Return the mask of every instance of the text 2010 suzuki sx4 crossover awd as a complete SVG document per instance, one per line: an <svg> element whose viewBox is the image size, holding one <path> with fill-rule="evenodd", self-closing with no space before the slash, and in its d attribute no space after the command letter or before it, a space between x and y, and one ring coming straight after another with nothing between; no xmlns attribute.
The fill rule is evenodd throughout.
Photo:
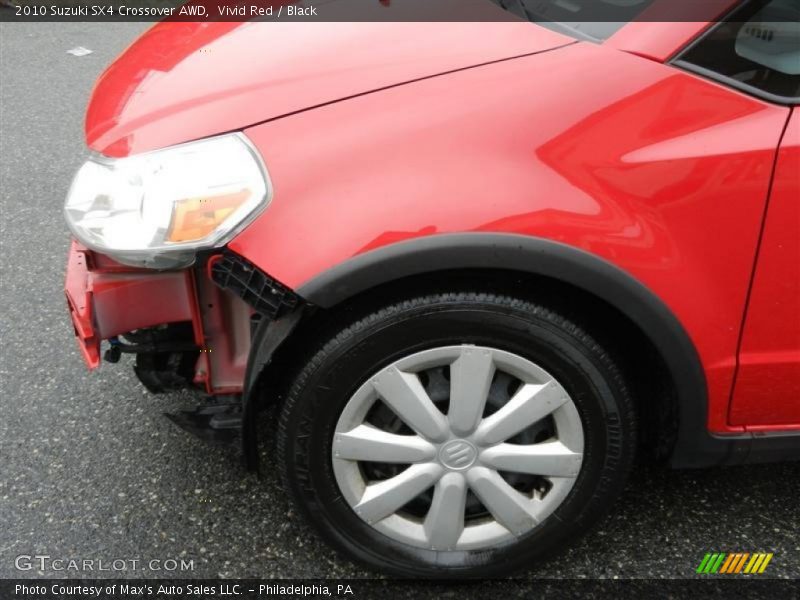
<svg viewBox="0 0 800 600"><path fill-rule="evenodd" d="M78 170L64 210L73 235L65 289L81 352L91 368L99 365L101 340L109 340L108 361L135 352L137 375L149 390L196 387L217 399L185 420L209 434L240 426L248 464L256 463L258 438L274 438L286 488L329 543L376 570L407 576L493 576L523 567L591 526L619 494L637 452L647 452L682 467L796 458L800 453L800 46L794 0L718 2L705 23L633 21L653 0L609 1L628 16L613 23L558 21L559 2L541 19L472 23L161 23L144 34L100 77L88 108L85 137L95 154ZM280 407L277 431L258 431L256 415L271 404Z"/></svg>

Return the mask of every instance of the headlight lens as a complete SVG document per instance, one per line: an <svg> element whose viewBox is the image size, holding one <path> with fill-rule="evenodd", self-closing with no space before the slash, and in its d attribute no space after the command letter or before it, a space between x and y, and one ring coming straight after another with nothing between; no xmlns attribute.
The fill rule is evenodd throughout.
<svg viewBox="0 0 800 600"><path fill-rule="evenodd" d="M240 133L226 135L119 159L101 157L88 160L76 174L65 204L66 219L75 236L84 244L125 264L155 268L176 268L193 263L196 250L222 246L268 204L272 192L266 171L257 153Z"/></svg>

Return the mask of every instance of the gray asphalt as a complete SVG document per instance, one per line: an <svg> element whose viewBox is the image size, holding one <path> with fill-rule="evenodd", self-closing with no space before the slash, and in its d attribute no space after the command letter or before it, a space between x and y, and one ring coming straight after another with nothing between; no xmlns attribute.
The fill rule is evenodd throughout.
<svg viewBox="0 0 800 600"><path fill-rule="evenodd" d="M127 360L89 375L79 358L61 291L69 236L61 214L62 201L73 173L86 157L82 134L83 111L95 77L147 24L4 24L0 24L0 165L2 200L0 211L0 317L0 577L81 576L75 572L16 571L16 556L42 554L64 558L194 560L194 571L175 574L193 577L365 577L371 575L332 552L308 529L288 504L268 455L262 480L243 473L232 450L208 446L176 429L161 413L193 405L190 395L150 396L136 380ZM800 578L800 539L799 464L781 464L680 472L649 466L638 467L623 497L600 526L563 553L533 567L525 577L569 578L690 577L706 551L762 551L776 553L764 577ZM118 573L130 577L166 576L170 573L145 570ZM94 50L89 56L75 57L66 52L77 45Z"/></svg>

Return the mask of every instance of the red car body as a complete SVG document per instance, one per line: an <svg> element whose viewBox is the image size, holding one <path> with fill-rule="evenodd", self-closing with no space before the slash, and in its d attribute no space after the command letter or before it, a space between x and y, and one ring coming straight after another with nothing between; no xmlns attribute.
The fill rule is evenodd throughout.
<svg viewBox="0 0 800 600"><path fill-rule="evenodd" d="M527 23L384 23L297 25L225 23L156 25L135 43L99 78L86 117L86 140L92 151L120 158L229 131L242 130L264 158L275 192L268 208L227 245L227 249L307 301L323 308L345 303L363 291L403 277L457 269L517 269L573 286L623 312L659 351L675 386L678 425L668 453L674 466L697 466L787 456L800 437L800 235L800 118L793 106L759 98L680 67L669 60L709 27L709 23L631 23L602 44L591 44ZM74 242L70 253L66 291L83 354L91 368L100 364L100 340L163 323L191 321L196 343L203 348L195 369L195 382L213 395L246 392L252 308L210 279L216 252L198 262L202 268L160 272L125 267ZM297 36L299 28L315 27L313 36Z"/></svg>

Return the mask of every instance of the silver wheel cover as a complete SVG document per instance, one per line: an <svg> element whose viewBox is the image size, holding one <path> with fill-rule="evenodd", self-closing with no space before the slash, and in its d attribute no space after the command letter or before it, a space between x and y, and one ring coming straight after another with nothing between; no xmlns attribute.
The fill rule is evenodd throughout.
<svg viewBox="0 0 800 600"><path fill-rule="evenodd" d="M563 502L574 484L582 466L584 438L580 415L565 389L544 369L516 354L488 347L462 345L433 348L402 358L370 377L347 402L336 427L332 442L332 458L335 477L344 498L361 519L390 538L417 547L436 550L486 549L521 536L546 519ZM444 414L430 397L423 382L432 368L449 377L449 406ZM409 434L398 434L367 421L373 409L389 412ZM508 381L508 399L492 412L488 402L496 400L498 375ZM373 481L368 475L369 466L377 463L397 470L396 475ZM425 514L407 508L414 502L422 504ZM538 429L537 440L528 439Z"/></svg>

